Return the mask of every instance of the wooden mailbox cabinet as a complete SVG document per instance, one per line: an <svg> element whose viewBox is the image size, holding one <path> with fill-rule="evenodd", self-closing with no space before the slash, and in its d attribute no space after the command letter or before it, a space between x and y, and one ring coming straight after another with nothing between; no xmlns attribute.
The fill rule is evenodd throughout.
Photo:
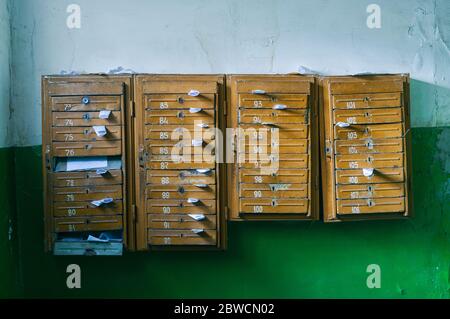
<svg viewBox="0 0 450 319"><path fill-rule="evenodd" d="M136 242L138 250L157 249L224 249L226 232L224 198L226 183L223 167L216 158L221 134L215 128L224 128L224 112L223 105L225 88L223 75L137 75L134 80L136 111L134 120L136 199Z"/></svg>
<svg viewBox="0 0 450 319"><path fill-rule="evenodd" d="M224 249L226 245L226 220L319 220L319 187L322 182L322 205L324 222L404 218L412 215L409 116L409 75L386 75L322 77L294 75L138 75L101 75L43 76L42 81L44 197L45 205L46 249L56 254L120 255L124 246L131 250L178 249Z"/></svg>
<svg viewBox="0 0 450 319"><path fill-rule="evenodd" d="M228 190L231 220L317 220L319 216L318 203L319 174L318 163L318 128L316 80L314 76L286 75L229 75L227 81L228 127L235 129L231 139L233 164L228 166L228 177L230 184Z"/></svg>
<svg viewBox="0 0 450 319"><path fill-rule="evenodd" d="M409 119L409 77L405 75L379 75L377 76L359 76L325 77L320 82L323 99L322 104L321 131L322 185L324 218L326 222L375 219L405 218L411 215L411 178Z"/></svg>
<svg viewBox="0 0 450 319"><path fill-rule="evenodd" d="M131 177L127 175L127 125L130 116L129 112L131 77L125 76L87 75L89 76L44 76L42 80L43 140L43 159L46 241L46 249L57 254L121 254L123 244L127 245L127 208L127 186ZM95 239L109 239L107 244Z"/></svg>

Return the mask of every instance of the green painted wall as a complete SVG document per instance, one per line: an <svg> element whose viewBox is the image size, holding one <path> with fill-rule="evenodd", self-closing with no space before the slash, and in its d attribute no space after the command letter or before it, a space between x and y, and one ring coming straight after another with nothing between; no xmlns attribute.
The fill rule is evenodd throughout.
<svg viewBox="0 0 450 319"><path fill-rule="evenodd" d="M15 202L14 159L14 148L0 148L0 238L0 298L20 297L19 280L19 274L18 243L17 236Z"/></svg>
<svg viewBox="0 0 450 319"><path fill-rule="evenodd" d="M39 147L17 148L15 169L17 178L16 190L21 249L20 253L25 297L195 297L312 298L329 297L360 298L450 298L450 127L444 128L417 128L412 130L413 144L413 190L416 218L406 221L361 222L334 224L290 222L229 223L229 249L224 252L175 252L129 253L122 257L57 257L43 254L43 229L41 161L41 151ZM82 289L75 290L66 289L66 266L72 263L80 264L82 272ZM373 263L381 265L382 289L367 289L366 284L366 266Z"/></svg>

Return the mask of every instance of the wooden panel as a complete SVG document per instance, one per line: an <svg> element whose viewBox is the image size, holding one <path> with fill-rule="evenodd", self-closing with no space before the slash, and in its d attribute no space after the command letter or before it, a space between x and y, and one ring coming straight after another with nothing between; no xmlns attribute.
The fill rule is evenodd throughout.
<svg viewBox="0 0 450 319"><path fill-rule="evenodd" d="M344 80L339 82L339 79L334 80L330 80L330 90L331 94L356 94L360 93L364 94L373 93L380 93L403 92L403 79L382 80L378 80L374 77L373 80L367 79L368 80L362 79L358 81L356 77L354 80L348 81Z"/></svg>
<svg viewBox="0 0 450 319"><path fill-rule="evenodd" d="M207 229L216 230L216 218L215 214L211 215L204 215L204 219L200 221L196 221L194 218L189 216L189 214L148 214L148 224L149 228L158 229Z"/></svg>
<svg viewBox="0 0 450 319"><path fill-rule="evenodd" d="M119 111L121 110L121 103L120 96L56 96L52 97L51 96L52 110L55 111L98 111L102 110Z"/></svg>
<svg viewBox="0 0 450 319"><path fill-rule="evenodd" d="M186 94L192 90L196 90L200 92L200 95L207 94L213 94L217 93L218 89L218 84L213 81L204 81L200 80L194 81L172 78L168 77L166 80L162 79L146 79L142 80L142 92L145 94L156 94L160 93L173 94Z"/></svg>
<svg viewBox="0 0 450 319"><path fill-rule="evenodd" d="M110 170L105 174L101 175L96 173L95 171L79 172L60 172L51 174L52 178L52 182L55 187L78 186L105 185L111 185L122 184L122 174L121 170Z"/></svg>
<svg viewBox="0 0 450 319"><path fill-rule="evenodd" d="M371 153L399 153L403 152L403 141L400 137L396 139L371 139L343 141L339 140L335 142L335 150L336 154L357 154L364 153L362 154Z"/></svg>
<svg viewBox="0 0 450 319"><path fill-rule="evenodd" d="M399 167L403 167L403 154L399 153L383 153L381 154L368 154L370 155L362 154L336 155L336 168L339 169L372 168L380 168Z"/></svg>
<svg viewBox="0 0 450 319"><path fill-rule="evenodd" d="M308 182L309 178L308 170L292 169L280 169L272 174L262 174L261 170L257 169L240 169L239 172L239 179L241 183L263 183L267 184L274 183L300 183L304 184Z"/></svg>
<svg viewBox="0 0 450 319"><path fill-rule="evenodd" d="M252 94L257 96L264 95L269 95L276 93L281 93L283 94L292 93L296 94L301 93L309 94L311 85L309 81L296 81L291 79L281 80L275 80L266 78L266 79L241 80L237 79L236 90L237 93L249 93L251 94L256 91L261 91L262 94Z"/></svg>
<svg viewBox="0 0 450 319"><path fill-rule="evenodd" d="M213 185L207 185L207 186L199 184L201 186L189 185L153 185L148 191L147 198L152 199L158 199L162 200L171 199L186 199L190 198L205 199L216 199L216 187Z"/></svg>
<svg viewBox="0 0 450 319"><path fill-rule="evenodd" d="M239 94L239 108L257 109L266 108L272 109L278 107L286 107L286 109L290 109L307 108L308 102L308 95L304 94L274 94L268 95L246 94Z"/></svg>
<svg viewBox="0 0 450 319"><path fill-rule="evenodd" d="M267 135L268 139L276 133L273 132L277 132L279 139L307 139L309 134L308 125L303 124L289 124L271 123L271 125L265 125L257 123L255 124L240 124L239 128L236 133L239 140L244 138L248 139L252 136L254 138L260 139Z"/></svg>
<svg viewBox="0 0 450 319"><path fill-rule="evenodd" d="M397 124L364 125L351 125L348 127L343 127L343 128L336 126L335 127L334 139L342 139L347 140L369 138L392 138L403 137L404 131L403 126L405 125L401 123L395 123Z"/></svg>
<svg viewBox="0 0 450 319"><path fill-rule="evenodd" d="M199 124L204 123L213 126L214 122L214 110L205 109L197 113L192 113L188 110L158 110L146 111L145 118L145 124L162 125L188 125Z"/></svg>
<svg viewBox="0 0 450 319"><path fill-rule="evenodd" d="M400 182L404 181L404 168L384 168L382 169L378 169L374 171L374 175L369 177L364 176L362 169L346 170L336 170L336 183L341 184L352 184L379 183Z"/></svg>
<svg viewBox="0 0 450 319"><path fill-rule="evenodd" d="M96 207L89 202L55 202L54 205L53 215L63 217L91 216L102 215L100 216L109 215L116 215L125 213L124 212L123 200L116 200L112 203L107 205L103 205L99 207Z"/></svg>
<svg viewBox="0 0 450 319"><path fill-rule="evenodd" d="M145 139L150 141L145 144L151 143L153 146L156 143L166 143L171 142L176 143L182 140L188 140L200 137L205 141L210 141L215 139L216 132L214 128L210 128L202 129L197 126L193 125L178 125L180 126L172 125L145 125Z"/></svg>
<svg viewBox="0 0 450 319"><path fill-rule="evenodd" d="M343 109L377 108L398 107L402 106L401 105L401 93L377 93L375 94L363 94L341 95L333 95L333 104L334 108Z"/></svg>
<svg viewBox="0 0 450 319"><path fill-rule="evenodd" d="M294 214L308 214L308 199L260 199L244 198L240 200L240 211L243 213L252 213L256 214L271 213Z"/></svg>
<svg viewBox="0 0 450 319"><path fill-rule="evenodd" d="M176 109L203 108L201 109L213 109L215 104L215 94L205 94L197 96L190 96L186 94L151 94L147 96L146 109L153 110Z"/></svg>
<svg viewBox="0 0 450 319"><path fill-rule="evenodd" d="M122 216L103 216L84 218L73 217L63 218L55 218L55 232L75 232L96 231L115 230L119 230L123 228L122 221Z"/></svg>
<svg viewBox="0 0 450 319"><path fill-rule="evenodd" d="M106 156L121 155L122 151L122 143L119 139L118 141L107 141L85 142L57 142L53 143L53 152L55 156L64 157L91 156Z"/></svg>
<svg viewBox="0 0 450 319"><path fill-rule="evenodd" d="M103 119L99 118L99 112L52 112L53 122L53 126L90 126L99 125L97 126L106 125L121 125L121 116L120 112L112 111L107 119Z"/></svg>
<svg viewBox="0 0 450 319"><path fill-rule="evenodd" d="M205 184L209 185L215 184L216 180L215 171L213 170L208 174L200 173L194 170L146 170L146 182L150 184L159 184L182 185Z"/></svg>
<svg viewBox="0 0 450 319"><path fill-rule="evenodd" d="M337 213L341 215L360 214L375 214L398 213L403 213L405 209L404 197L398 198L384 198L361 200L363 199L353 200L337 200Z"/></svg>
<svg viewBox="0 0 450 319"><path fill-rule="evenodd" d="M245 109L239 111L240 123L245 124L305 124L307 121L306 117L308 111L300 109L273 110L259 109Z"/></svg>
<svg viewBox="0 0 450 319"><path fill-rule="evenodd" d="M74 201L90 201L99 200L105 198L122 199L122 189L121 185L104 185L100 186L76 187L54 187L54 200L57 201L69 202Z"/></svg>
<svg viewBox="0 0 450 319"><path fill-rule="evenodd" d="M240 184L240 197L245 198L304 198L308 197L308 184L298 184L280 183L275 184Z"/></svg>
<svg viewBox="0 0 450 319"><path fill-rule="evenodd" d="M404 190L404 183L387 183L383 184L369 184L347 185L337 185L337 199L355 199L376 198L399 197L403 197L405 193Z"/></svg>
<svg viewBox="0 0 450 319"><path fill-rule="evenodd" d="M186 246L193 245L209 245L209 246L217 244L217 232L214 230L206 230L198 234L194 233L193 231L187 230L148 230L148 241L150 245L182 245Z"/></svg>
<svg viewBox="0 0 450 319"><path fill-rule="evenodd" d="M402 108L389 108L387 109L378 109L356 110L334 110L334 123L342 122L350 124L361 124L394 123L402 121Z"/></svg>
<svg viewBox="0 0 450 319"><path fill-rule="evenodd" d="M53 129L52 133L53 141L58 142L89 142L100 141L117 140L121 140L122 136L122 128L119 126L106 126L106 135L102 136L98 136L95 132L94 128L90 127L58 127Z"/></svg>

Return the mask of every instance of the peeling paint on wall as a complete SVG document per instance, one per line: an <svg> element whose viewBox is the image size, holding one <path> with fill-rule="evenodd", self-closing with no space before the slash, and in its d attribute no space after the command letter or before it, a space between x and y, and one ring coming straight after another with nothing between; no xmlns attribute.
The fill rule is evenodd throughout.
<svg viewBox="0 0 450 319"><path fill-rule="evenodd" d="M369 29L366 25L366 4L355 0L340 1L338 5L330 5L329 1L301 1L251 0L247 1L229 0L219 2L198 0L187 3L180 0L153 3L137 0L131 5L120 1L77 1L82 9L82 29L68 29L65 24L67 3L43 0L38 4L24 0L15 0L11 15L14 30L13 47L14 66L13 70L14 142L19 145L41 144L41 121L38 115L24 121L27 113L40 114L40 75L45 74L72 74L81 70L88 73L142 72L151 73L286 73L296 71L301 64L322 74L387 73L409 72L416 83L412 108L412 127L431 126L445 126L450 124L450 64L449 45L450 31L449 4L448 0L424 0L378 1L382 11L382 29Z"/></svg>

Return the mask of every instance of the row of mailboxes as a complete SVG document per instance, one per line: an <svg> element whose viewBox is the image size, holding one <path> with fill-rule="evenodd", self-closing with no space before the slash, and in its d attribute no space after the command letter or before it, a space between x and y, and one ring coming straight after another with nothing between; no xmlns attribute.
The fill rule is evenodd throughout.
<svg viewBox="0 0 450 319"><path fill-rule="evenodd" d="M409 144L409 78L405 75L390 75L351 77L324 77L289 75L85 75L81 76L43 76L43 130L46 248L57 254L121 254L123 245L131 250L166 249L222 249L226 247L226 220L318 220L322 209L325 222L371 219L405 218L411 215Z"/></svg>

